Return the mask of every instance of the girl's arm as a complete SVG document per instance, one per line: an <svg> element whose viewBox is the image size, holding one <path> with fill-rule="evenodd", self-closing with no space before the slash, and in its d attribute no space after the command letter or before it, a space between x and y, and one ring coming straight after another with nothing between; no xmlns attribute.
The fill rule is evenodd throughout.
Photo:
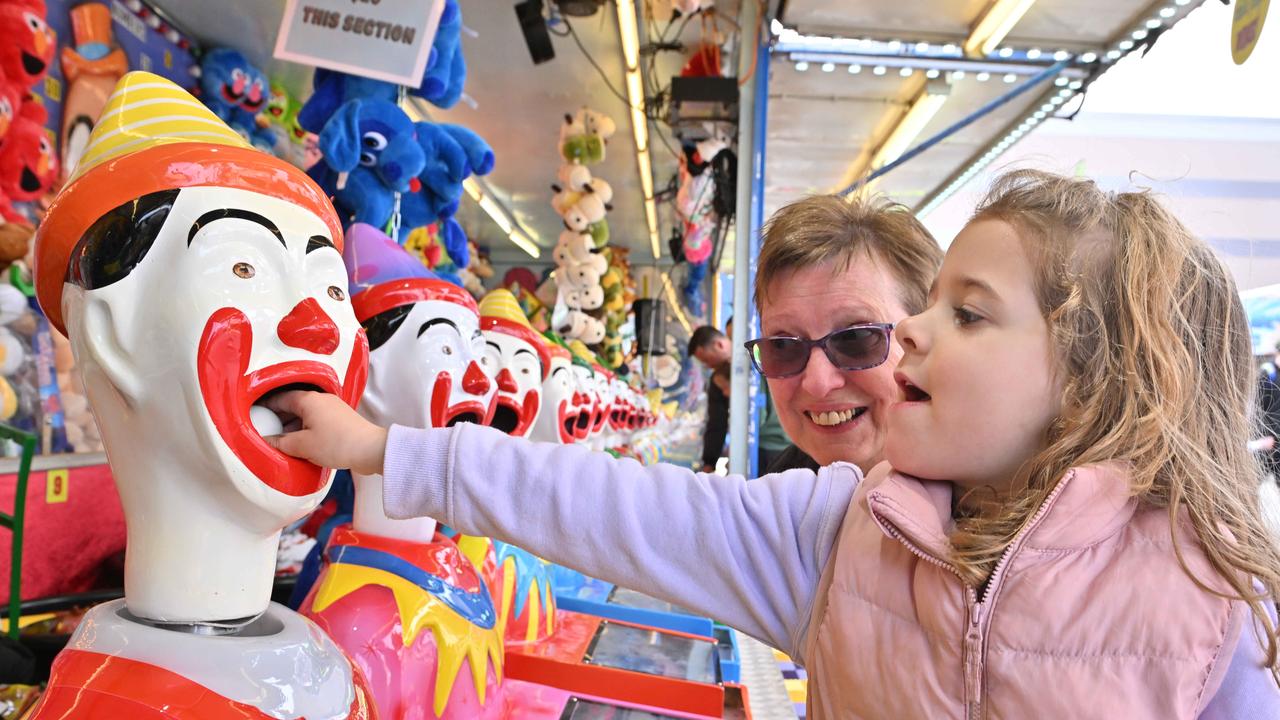
<svg viewBox="0 0 1280 720"><path fill-rule="evenodd" d="M794 470L753 480L697 473L665 463L651 466L574 446L534 443L473 424L460 424L450 429L421 430L392 426L387 439L384 464L384 506L389 517L432 516L467 534L494 537L595 577L658 597L724 622L798 657L798 643L806 631L815 591L861 474L853 465L840 464L817 471Z"/></svg>

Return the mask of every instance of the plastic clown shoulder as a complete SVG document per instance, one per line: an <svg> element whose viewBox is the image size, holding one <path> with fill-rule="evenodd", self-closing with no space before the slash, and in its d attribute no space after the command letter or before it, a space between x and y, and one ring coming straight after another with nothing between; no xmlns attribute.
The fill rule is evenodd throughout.
<svg viewBox="0 0 1280 720"><path fill-rule="evenodd" d="M32 717L41 720L78 716L113 717L127 711L129 717L204 720L305 717L311 720L371 720L369 698L362 679L341 651L313 622L273 602L265 613L234 635L212 636L157 628L134 619L121 599L91 609L53 665L49 686Z"/></svg>

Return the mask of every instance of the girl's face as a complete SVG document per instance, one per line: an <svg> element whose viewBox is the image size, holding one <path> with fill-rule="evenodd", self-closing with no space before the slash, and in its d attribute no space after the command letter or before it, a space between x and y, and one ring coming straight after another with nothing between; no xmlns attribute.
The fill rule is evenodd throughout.
<svg viewBox="0 0 1280 720"><path fill-rule="evenodd" d="M1061 390L1054 374L1049 328L1041 314L1035 293L1033 268L1013 227L1001 220L979 220L968 225L951 245L931 292L929 309L900 323L895 333L905 352L895 374L901 399L891 408L885 458L900 472L928 479L951 481L964 488L988 486L1000 491L1007 488L1018 468L1042 447L1047 428L1060 411Z"/></svg>

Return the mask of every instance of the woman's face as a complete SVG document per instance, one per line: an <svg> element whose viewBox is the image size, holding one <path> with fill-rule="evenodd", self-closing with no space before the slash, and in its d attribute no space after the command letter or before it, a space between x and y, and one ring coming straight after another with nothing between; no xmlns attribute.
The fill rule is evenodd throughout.
<svg viewBox="0 0 1280 720"><path fill-rule="evenodd" d="M792 377L767 379L781 424L796 445L823 466L838 461L853 462L866 471L883 460L887 413L900 394L892 374L903 352L895 340L886 361L873 369L846 372L834 367L820 348L813 348L804 371ZM857 323L882 322L896 323L910 315L902 305L899 284L874 256L859 253L843 271L833 262L785 272L771 280L760 302L762 335L786 335L815 339Z"/></svg>

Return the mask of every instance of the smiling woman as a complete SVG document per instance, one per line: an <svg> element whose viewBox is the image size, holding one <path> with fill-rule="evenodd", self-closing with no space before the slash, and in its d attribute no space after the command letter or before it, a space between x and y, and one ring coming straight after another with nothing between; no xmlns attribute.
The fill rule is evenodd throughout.
<svg viewBox="0 0 1280 720"><path fill-rule="evenodd" d="M886 411L899 395L892 373L902 350L891 337L892 325L924 309L930 284L943 258L934 238L904 206L881 200L846 199L830 195L809 197L782 208L766 223L756 279L756 301L764 337L749 343L757 367L765 375L780 422L795 444L769 470L850 462L868 470L883 459Z"/></svg>

